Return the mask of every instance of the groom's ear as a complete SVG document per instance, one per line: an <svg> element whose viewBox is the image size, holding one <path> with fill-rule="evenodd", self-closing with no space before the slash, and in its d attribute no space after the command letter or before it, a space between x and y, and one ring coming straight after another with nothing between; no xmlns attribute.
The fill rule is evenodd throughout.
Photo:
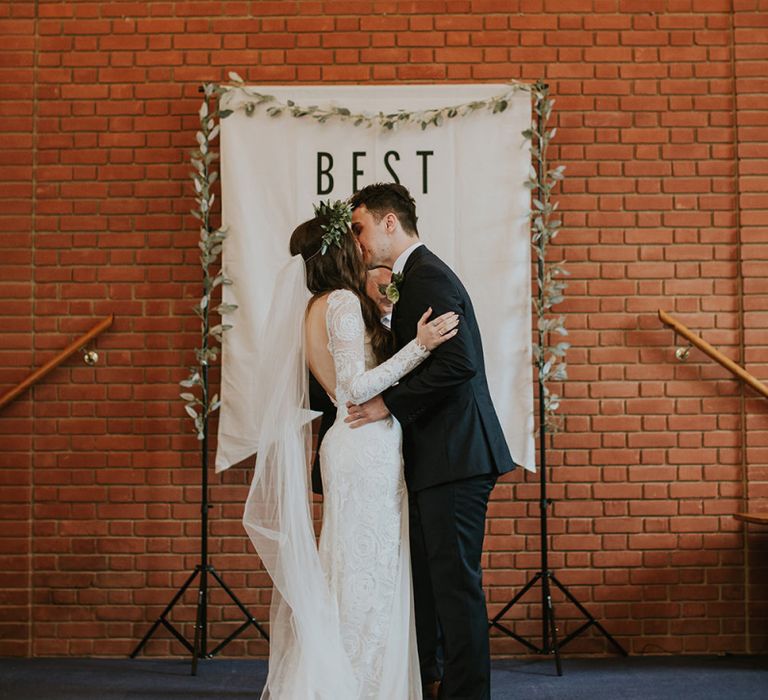
<svg viewBox="0 0 768 700"><path fill-rule="evenodd" d="M396 230L398 223L397 216L393 212L389 212L389 213L385 215L385 222L384 220L386 230L389 234Z"/></svg>

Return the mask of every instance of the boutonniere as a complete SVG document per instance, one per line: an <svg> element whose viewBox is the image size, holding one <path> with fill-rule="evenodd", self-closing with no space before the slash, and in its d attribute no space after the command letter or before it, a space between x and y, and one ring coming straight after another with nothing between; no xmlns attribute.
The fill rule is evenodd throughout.
<svg viewBox="0 0 768 700"><path fill-rule="evenodd" d="M397 303L400 297L400 292L399 288L403 280L403 273L393 273L389 285L379 285L379 291L393 304Z"/></svg>

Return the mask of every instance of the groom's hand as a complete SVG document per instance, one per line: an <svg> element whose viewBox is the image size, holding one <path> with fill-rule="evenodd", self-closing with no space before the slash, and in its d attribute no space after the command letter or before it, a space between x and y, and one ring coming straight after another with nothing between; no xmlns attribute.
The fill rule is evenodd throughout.
<svg viewBox="0 0 768 700"><path fill-rule="evenodd" d="M347 403L348 415L345 420L353 429L388 417L390 413L381 396L379 395L362 404L356 405L350 402Z"/></svg>

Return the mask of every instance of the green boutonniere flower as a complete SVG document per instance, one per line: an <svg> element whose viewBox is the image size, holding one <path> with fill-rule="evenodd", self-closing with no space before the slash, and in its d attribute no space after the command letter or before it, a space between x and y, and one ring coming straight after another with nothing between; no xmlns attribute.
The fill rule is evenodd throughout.
<svg viewBox="0 0 768 700"><path fill-rule="evenodd" d="M400 295L399 287L403 279L403 273L393 273L391 281L388 285L379 285L379 290L393 305L399 301Z"/></svg>

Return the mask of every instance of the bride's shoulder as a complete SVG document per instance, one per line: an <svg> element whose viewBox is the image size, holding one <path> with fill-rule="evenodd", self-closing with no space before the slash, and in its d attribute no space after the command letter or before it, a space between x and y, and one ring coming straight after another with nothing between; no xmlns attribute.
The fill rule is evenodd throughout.
<svg viewBox="0 0 768 700"><path fill-rule="evenodd" d="M338 289L330 292L327 296L327 304L329 308L335 308L344 305L355 304L359 305L359 300L356 294L350 290L346 289Z"/></svg>
<svg viewBox="0 0 768 700"><path fill-rule="evenodd" d="M359 299L355 293L347 289L337 289L314 296L309 303L307 312L307 316L325 315L328 311L332 311L340 307L352 304L359 304Z"/></svg>

